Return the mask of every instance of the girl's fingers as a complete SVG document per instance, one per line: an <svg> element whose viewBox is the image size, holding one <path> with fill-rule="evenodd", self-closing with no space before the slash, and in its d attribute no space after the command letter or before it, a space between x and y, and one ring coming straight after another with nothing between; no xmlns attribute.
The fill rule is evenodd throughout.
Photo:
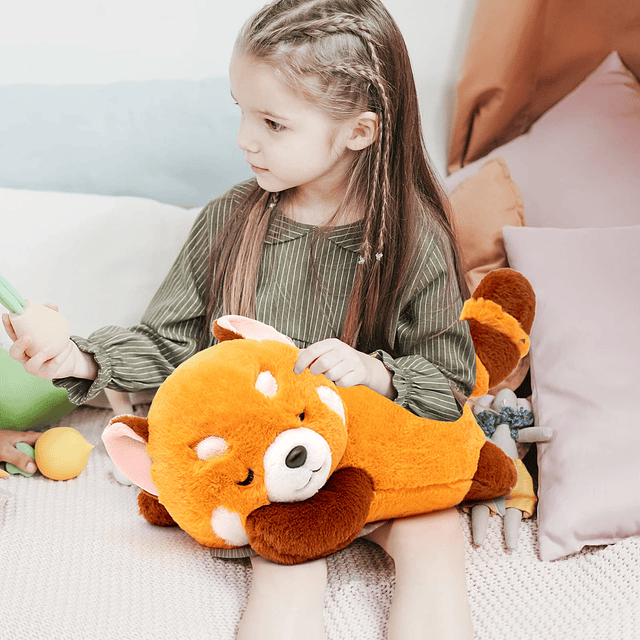
<svg viewBox="0 0 640 640"><path fill-rule="evenodd" d="M10 348L9 351L9 355L24 366L28 362L29 358L26 352L31 344L31 340L28 336L24 336L21 338L16 340Z"/></svg>
<svg viewBox="0 0 640 640"><path fill-rule="evenodd" d="M49 308L57 312L59 311L59 308L56 304L47 302L49 303L45 303L44 306Z"/></svg>
<svg viewBox="0 0 640 640"><path fill-rule="evenodd" d="M63 350L52 358L49 349L43 349L33 354L28 353L32 341L28 336L24 336L13 343L9 350L9 355L22 365L26 371L32 375L45 379L51 379L64 364L66 360L70 357L74 346L70 339Z"/></svg>
<svg viewBox="0 0 640 640"><path fill-rule="evenodd" d="M8 314L4 313L2 315L2 321L4 328L10 339L14 342L18 339L12 325Z"/></svg>
<svg viewBox="0 0 640 640"><path fill-rule="evenodd" d="M353 372L353 364L347 361L343 360L323 372L325 376L337 384L340 384L339 381ZM343 386L350 386L348 385L340 385Z"/></svg>
<svg viewBox="0 0 640 640"><path fill-rule="evenodd" d="M49 359L49 353L45 350L44 350L38 352L28 359L28 361L23 365L26 371L34 376L41 377L45 374L45 364Z"/></svg>
<svg viewBox="0 0 640 640"><path fill-rule="evenodd" d="M15 447L10 447L5 453L5 461L14 465L20 469L28 473L32 473L36 471L37 468L35 462L30 457L14 448Z"/></svg>
<svg viewBox="0 0 640 640"><path fill-rule="evenodd" d="M343 375L338 379L332 379L334 383L338 386L343 387L349 387L358 385L363 384L363 380L361 375L357 372L352 370Z"/></svg>
<svg viewBox="0 0 640 640"><path fill-rule="evenodd" d="M301 373L321 356L335 348L334 341L333 339L328 339L313 344L299 352L299 356L294 368L295 373Z"/></svg>
<svg viewBox="0 0 640 640"><path fill-rule="evenodd" d="M330 370L336 366L342 361L335 352L329 352L319 357L313 362L310 364L309 369L312 374L316 375L321 374L325 374Z"/></svg>

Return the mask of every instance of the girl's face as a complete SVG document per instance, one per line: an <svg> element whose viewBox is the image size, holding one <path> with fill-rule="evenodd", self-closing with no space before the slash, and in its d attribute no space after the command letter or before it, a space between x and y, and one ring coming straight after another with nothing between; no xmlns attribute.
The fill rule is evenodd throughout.
<svg viewBox="0 0 640 640"><path fill-rule="evenodd" d="M334 198L344 191L346 175L353 152L347 146L351 131L348 123L337 123L278 78L272 66L260 62L236 50L231 60L230 77L232 97L242 109L238 138L238 144L255 174L259 185L270 193L292 188L299 194Z"/></svg>

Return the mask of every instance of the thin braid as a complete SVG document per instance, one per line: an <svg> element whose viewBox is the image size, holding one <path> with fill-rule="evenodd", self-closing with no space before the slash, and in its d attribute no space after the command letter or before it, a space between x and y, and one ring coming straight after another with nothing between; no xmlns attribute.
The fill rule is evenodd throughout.
<svg viewBox="0 0 640 640"><path fill-rule="evenodd" d="M372 241L372 237L375 233L374 228L376 204L378 193L378 179L382 162L382 131L377 142L373 169L372 171L374 178L370 194L368 211L364 219L363 241L361 247L361 262L369 262L373 250ZM357 64L349 66L341 63L330 64L332 69L353 77L363 77L373 85L377 87L375 72L366 66ZM376 247L379 254L379 242ZM383 129L386 127L383 123Z"/></svg>
<svg viewBox="0 0 640 640"><path fill-rule="evenodd" d="M306 39L315 40L330 35L340 35L346 32L364 38L372 58L377 58L371 35L365 21L354 15L341 13L330 16L324 16L316 18L311 18L302 24L291 21L291 16L286 14L272 24L271 29L265 29L262 34L263 39L268 40L275 37L280 41L286 41L296 39Z"/></svg>
<svg viewBox="0 0 640 640"><path fill-rule="evenodd" d="M367 45L373 66L374 73L370 80L378 91L382 104L383 121L382 130L379 134L379 143L374 174L377 178L380 174L380 165L382 165L382 200L380 210L380 219L376 249L376 260L382 256L385 233L387 231L390 194L390 186L389 171L391 124L390 101L382 73L382 66L373 37L364 20L354 19L354 33L363 38ZM375 206L375 198L371 198L371 215ZM368 217L373 219L373 214Z"/></svg>
<svg viewBox="0 0 640 640"><path fill-rule="evenodd" d="M375 231L375 212L378 195L378 182L381 182L381 198L379 223L375 248L376 256L378 260L382 257L384 246L384 238L387 231L390 202L390 184L389 171L391 124L390 101L386 86L382 78L382 66L373 37L364 20L352 15L339 14L330 18L322 18L311 20L304 25L286 26L280 28L279 36L284 40L299 38L312 39L348 32L361 38L366 45L372 63L373 71L362 65L354 65L350 67L339 63L330 66L348 75L363 77L374 86L380 96L383 119L375 156L373 172L374 177L368 214L365 219L365 226L362 247L362 257L365 262L370 261Z"/></svg>
<svg viewBox="0 0 640 640"><path fill-rule="evenodd" d="M369 50L374 68L373 82L380 96L383 118L382 129L379 133L378 149L376 155L376 168L373 176L380 177L382 189L382 200L380 208L380 218L376 248L376 260L382 258L384 238L387 231L390 194L389 163L390 155L391 119L390 108L390 102L384 81L382 79L382 67L372 38L369 32L364 28L363 35L369 46ZM372 198L371 208L375 207L375 200Z"/></svg>

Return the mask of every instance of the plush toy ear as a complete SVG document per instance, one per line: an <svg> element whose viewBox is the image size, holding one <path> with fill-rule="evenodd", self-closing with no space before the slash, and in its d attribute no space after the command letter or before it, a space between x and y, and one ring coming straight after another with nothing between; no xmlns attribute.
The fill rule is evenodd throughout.
<svg viewBox="0 0 640 640"><path fill-rule="evenodd" d="M140 488L153 495L158 496L158 490L150 475L151 459L146 452L146 447L148 436L148 423L146 419L134 416L126 415L114 417L101 435L108 454L118 469L132 482Z"/></svg>
<svg viewBox="0 0 640 640"><path fill-rule="evenodd" d="M215 337L220 341L246 338L260 340L274 340L288 344L293 345L292 340L269 325L260 322L243 316L235 315L227 315L221 317L214 321L213 326L213 332Z"/></svg>

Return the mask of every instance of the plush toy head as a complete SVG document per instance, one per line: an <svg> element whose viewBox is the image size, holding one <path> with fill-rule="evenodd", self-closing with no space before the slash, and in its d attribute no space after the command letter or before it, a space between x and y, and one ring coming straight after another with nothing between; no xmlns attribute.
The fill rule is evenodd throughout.
<svg viewBox="0 0 640 640"><path fill-rule="evenodd" d="M154 494L184 530L204 545L222 547L248 544L243 527L246 517L258 507L274 502L293 502L308 499L322 487L342 457L347 441L345 408L333 384L323 376L314 376L308 370L298 375L293 371L299 350L281 340L227 340L201 352L181 365L158 390L148 416L148 443L146 453L152 462L146 480L141 476L140 458L130 457L131 465L118 452L119 448L135 446L131 434L121 431L123 437L109 443L110 452L123 472L149 493ZM254 323L273 337L266 326Z"/></svg>

